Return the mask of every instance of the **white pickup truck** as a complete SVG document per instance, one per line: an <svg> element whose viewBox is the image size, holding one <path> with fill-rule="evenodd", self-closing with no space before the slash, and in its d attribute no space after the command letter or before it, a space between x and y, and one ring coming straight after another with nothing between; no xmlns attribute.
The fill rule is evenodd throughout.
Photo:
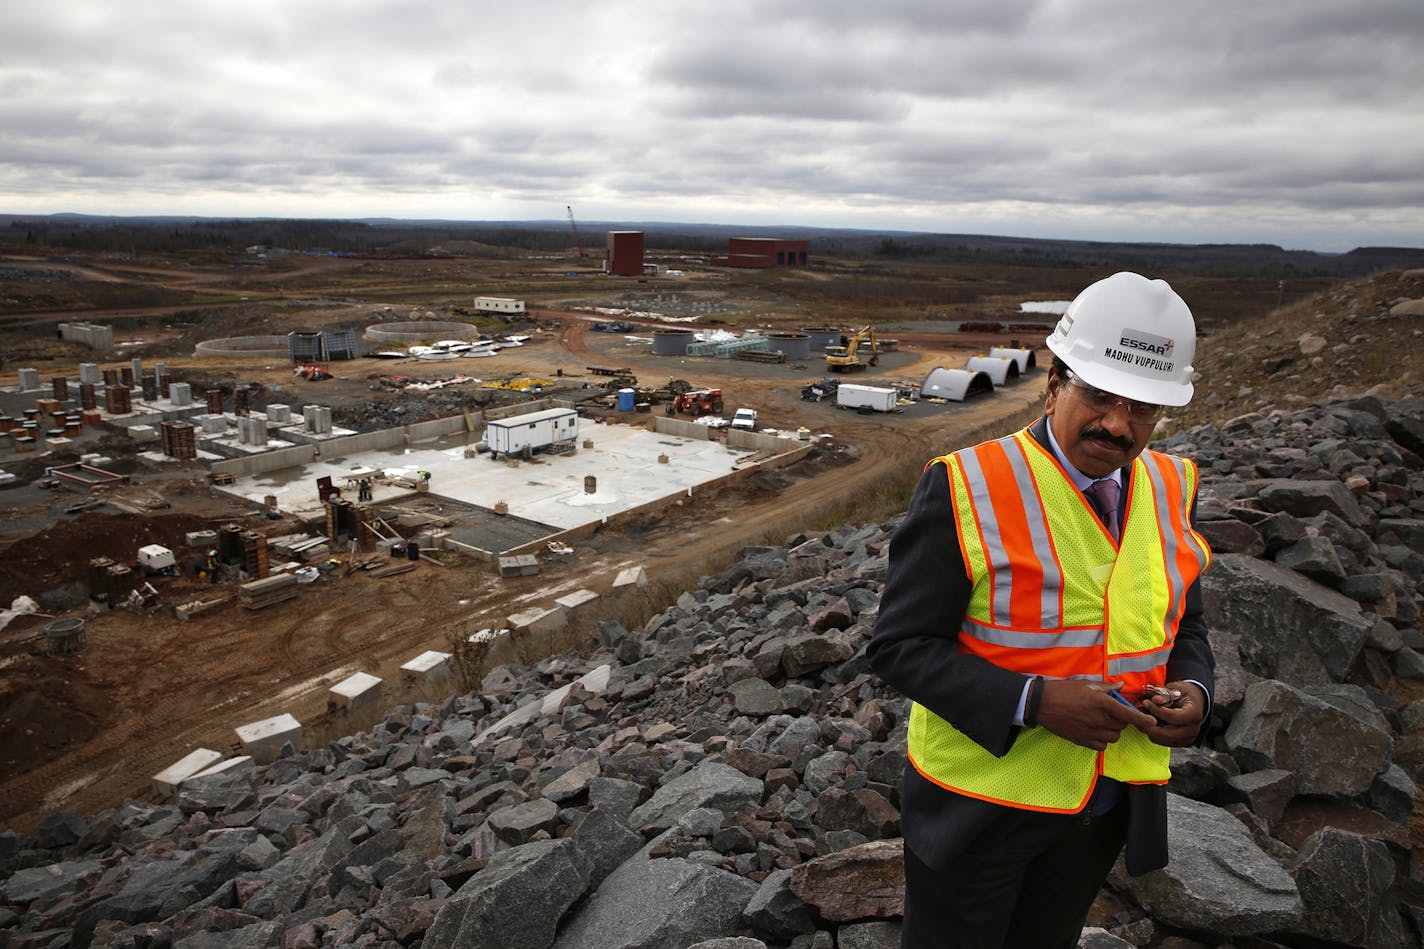
<svg viewBox="0 0 1424 949"><path fill-rule="evenodd" d="M731 427L741 429L754 430L756 426L757 414L756 410L748 408L740 408L735 411L731 423Z"/></svg>

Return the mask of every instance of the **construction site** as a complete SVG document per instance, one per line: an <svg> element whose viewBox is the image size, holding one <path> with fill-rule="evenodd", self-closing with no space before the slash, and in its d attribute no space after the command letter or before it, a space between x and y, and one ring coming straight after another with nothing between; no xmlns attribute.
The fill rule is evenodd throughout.
<svg viewBox="0 0 1424 949"><path fill-rule="evenodd" d="M365 304L343 308L348 330L316 330L334 315L304 310L281 332L196 339L190 351L138 356L68 346L59 358L32 359L0 375L0 498L5 510L0 674L6 826L26 827L41 814L160 794L193 773L270 759L284 742L319 742L364 726L387 706L439 698L494 661L539 659L536 650L574 648L598 619L640 620L748 547L831 518L851 516L889 486L912 484L914 462L1032 415L1042 398L1034 348L907 323L888 328L671 324L641 311L562 305L522 307L479 324L456 313ZM133 330L139 352L153 353L163 320Z"/></svg>

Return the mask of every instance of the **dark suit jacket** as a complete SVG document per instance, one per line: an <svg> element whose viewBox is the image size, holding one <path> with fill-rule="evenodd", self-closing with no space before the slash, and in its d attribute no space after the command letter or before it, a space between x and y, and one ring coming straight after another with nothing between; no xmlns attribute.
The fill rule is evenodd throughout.
<svg viewBox="0 0 1424 949"><path fill-rule="evenodd" d="M935 713L996 756L1006 755L1021 728L1013 723L1026 678L956 649L956 639L972 592L961 554L944 465L935 463L922 475L906 515L892 539L888 572L869 655L873 668L888 684ZM958 853L992 823L1001 806L952 793L928 781L907 763L901 801L902 823L906 844L925 864L943 871ZM1131 808L1127 852L1128 870L1136 875L1166 864L1166 799L1164 786L1136 785L1128 787L1128 804ZM1213 665L1198 583L1186 593L1185 609L1167 668L1167 681L1195 680L1211 692L1214 686ZM1047 448L1046 419L1041 418L1029 427L1030 434Z"/></svg>

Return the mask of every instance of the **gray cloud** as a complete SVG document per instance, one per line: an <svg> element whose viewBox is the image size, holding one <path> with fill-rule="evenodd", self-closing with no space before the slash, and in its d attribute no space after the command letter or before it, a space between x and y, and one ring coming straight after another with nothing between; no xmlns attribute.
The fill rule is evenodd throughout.
<svg viewBox="0 0 1424 949"><path fill-rule="evenodd" d="M87 0L0 7L7 56L0 58L0 212L85 211L359 216L369 214L490 218L559 216L568 202L585 218L707 220L1181 241L1260 241L1324 249L1419 241L1424 229L1424 7L1415 0L1294 0L1289 4L1145 4L1137 0L893 0L870 7L847 0L691 0L682 4L549 2L493 11L487 5L407 2L211 5L159 0L136 6Z"/></svg>

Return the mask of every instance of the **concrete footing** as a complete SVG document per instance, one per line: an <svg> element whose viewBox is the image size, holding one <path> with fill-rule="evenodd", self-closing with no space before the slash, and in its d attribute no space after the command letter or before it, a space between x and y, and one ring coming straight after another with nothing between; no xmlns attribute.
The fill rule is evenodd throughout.
<svg viewBox="0 0 1424 949"><path fill-rule="evenodd" d="M251 756L244 755L229 758L191 776L184 783L218 775L251 771L255 770L256 764Z"/></svg>
<svg viewBox="0 0 1424 949"><path fill-rule="evenodd" d="M508 616L507 620L509 627L514 635L534 633L534 634L558 632L568 625L568 614L562 609L535 608Z"/></svg>
<svg viewBox="0 0 1424 949"><path fill-rule="evenodd" d="M437 651L426 651L401 666L402 678L407 685L421 687L441 684L448 679L451 673L450 662L451 654Z"/></svg>
<svg viewBox="0 0 1424 949"><path fill-rule="evenodd" d="M562 610L571 617L581 608L600 599L599 594L587 589L580 589L569 594L556 598L554 602Z"/></svg>
<svg viewBox="0 0 1424 949"><path fill-rule="evenodd" d="M612 584L612 589L615 593L630 589L646 587L649 583L645 568L641 566L624 568L617 575Z"/></svg>
<svg viewBox="0 0 1424 949"><path fill-rule="evenodd" d="M300 723L289 712L277 716L238 727L235 731L245 754L249 755L258 764L269 764L276 760L283 745L289 742L298 750L305 746Z"/></svg>
<svg viewBox="0 0 1424 949"><path fill-rule="evenodd" d="M354 719L361 720L378 717L383 708L381 698L383 680L379 677L365 673L358 672L329 689L327 708L328 714L343 713Z"/></svg>
<svg viewBox="0 0 1424 949"><path fill-rule="evenodd" d="M150 778L154 794L161 799L174 796L183 781L209 768L223 759L222 753L209 749L199 748Z"/></svg>

